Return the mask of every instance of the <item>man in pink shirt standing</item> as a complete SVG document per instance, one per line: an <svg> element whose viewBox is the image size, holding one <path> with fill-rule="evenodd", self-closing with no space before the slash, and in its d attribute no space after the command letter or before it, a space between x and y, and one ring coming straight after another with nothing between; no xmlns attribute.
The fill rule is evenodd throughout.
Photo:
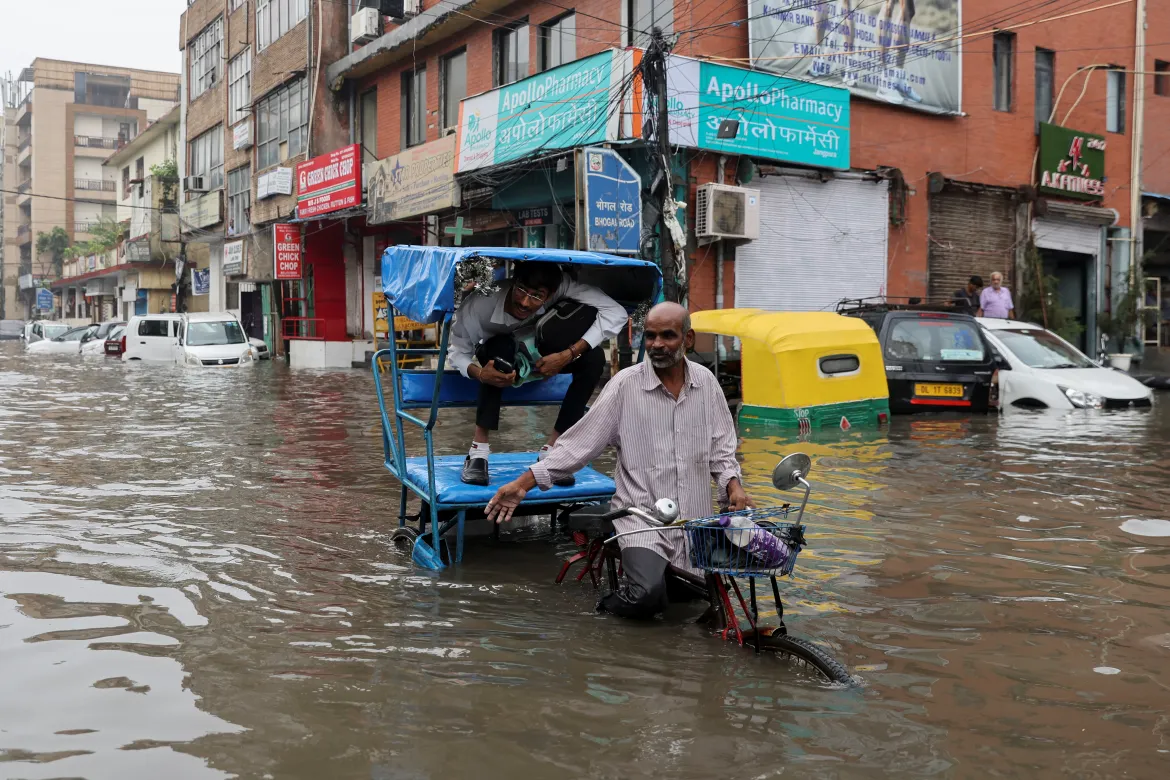
<svg viewBox="0 0 1170 780"><path fill-rule="evenodd" d="M1010 291L1002 286L1003 276L999 271L991 273L991 286L983 289L980 295L980 306L976 316L993 318L1014 319L1014 305Z"/></svg>

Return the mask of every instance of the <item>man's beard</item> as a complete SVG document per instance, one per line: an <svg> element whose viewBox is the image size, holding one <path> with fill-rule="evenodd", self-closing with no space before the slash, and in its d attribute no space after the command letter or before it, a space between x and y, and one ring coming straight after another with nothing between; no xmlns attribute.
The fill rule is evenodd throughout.
<svg viewBox="0 0 1170 780"><path fill-rule="evenodd" d="M656 353L652 351L647 352L648 358L653 368L658 369L669 369L676 365L685 359L685 346L681 345L676 351Z"/></svg>

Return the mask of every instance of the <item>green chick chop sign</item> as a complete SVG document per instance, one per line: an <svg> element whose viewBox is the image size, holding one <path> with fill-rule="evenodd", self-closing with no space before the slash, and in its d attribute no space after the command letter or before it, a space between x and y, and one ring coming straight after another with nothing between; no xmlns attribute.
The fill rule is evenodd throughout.
<svg viewBox="0 0 1170 780"><path fill-rule="evenodd" d="M1061 197L1088 200L1101 200L1104 195L1104 160L1106 140L1103 136L1078 131L1042 122L1040 126L1040 192Z"/></svg>

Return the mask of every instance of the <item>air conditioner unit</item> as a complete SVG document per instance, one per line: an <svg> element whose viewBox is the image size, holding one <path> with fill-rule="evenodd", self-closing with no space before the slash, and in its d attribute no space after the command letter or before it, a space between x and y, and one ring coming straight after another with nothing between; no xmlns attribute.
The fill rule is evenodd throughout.
<svg viewBox="0 0 1170 780"><path fill-rule="evenodd" d="M397 19L402 19L414 16L421 12L421 0L359 0L359 7L377 9L381 15Z"/></svg>
<svg viewBox="0 0 1170 780"><path fill-rule="evenodd" d="M759 239L759 210L760 190L711 183L698 186L696 200L696 236L700 238L729 239Z"/></svg>
<svg viewBox="0 0 1170 780"><path fill-rule="evenodd" d="M351 28L351 44L363 45L381 36L381 14L378 8L370 7L363 7L352 17Z"/></svg>
<svg viewBox="0 0 1170 780"><path fill-rule="evenodd" d="M184 190L191 192L207 192L208 190L204 176L189 176L184 179Z"/></svg>

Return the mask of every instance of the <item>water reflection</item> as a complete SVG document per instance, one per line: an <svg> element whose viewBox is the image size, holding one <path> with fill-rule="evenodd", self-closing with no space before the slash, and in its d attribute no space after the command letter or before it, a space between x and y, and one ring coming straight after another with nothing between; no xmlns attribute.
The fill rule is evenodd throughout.
<svg viewBox="0 0 1170 780"><path fill-rule="evenodd" d="M417 571L386 546L398 495L383 469L369 375L353 372L292 375L278 363L247 372L207 372L60 359L32 360L0 344L0 708L0 776L375 778L566 776L707 778L738 770L752 777L1001 776L1165 774L1166 697L1160 673L1170 655L1163 605L1170 583L1166 441L1170 417L1160 406L1148 413L897 418L888 429L817 432L805 437L752 432L741 443L746 481L759 501L782 500L768 488L771 468L782 454L799 448L814 456L808 549L784 589L793 631L822 641L863 678L866 687L846 692L710 638L678 610L651 624L628 623L592 613L596 596L588 584L552 585L566 541L476 541L465 566L437 577ZM501 448L539 445L552 410L506 410ZM465 448L470 412L442 416L437 449L453 454Z"/></svg>

